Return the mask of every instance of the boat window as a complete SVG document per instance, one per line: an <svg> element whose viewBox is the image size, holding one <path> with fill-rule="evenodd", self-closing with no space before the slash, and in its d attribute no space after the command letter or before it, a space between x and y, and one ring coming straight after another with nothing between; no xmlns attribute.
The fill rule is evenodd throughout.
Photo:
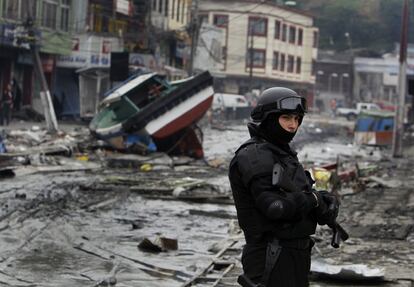
<svg viewBox="0 0 414 287"><path fill-rule="evenodd" d="M129 91L126 95L137 107L141 109L159 97L162 96L164 91L169 88L161 81L155 78L153 78L148 80Z"/></svg>

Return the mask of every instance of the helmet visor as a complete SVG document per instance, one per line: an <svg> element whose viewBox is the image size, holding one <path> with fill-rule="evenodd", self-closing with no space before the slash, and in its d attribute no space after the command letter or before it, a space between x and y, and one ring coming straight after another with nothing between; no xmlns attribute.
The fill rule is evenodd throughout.
<svg viewBox="0 0 414 287"><path fill-rule="evenodd" d="M306 99L301 97L287 97L280 100L279 101L279 106L278 108L282 110L302 110L302 112L307 112L307 106Z"/></svg>

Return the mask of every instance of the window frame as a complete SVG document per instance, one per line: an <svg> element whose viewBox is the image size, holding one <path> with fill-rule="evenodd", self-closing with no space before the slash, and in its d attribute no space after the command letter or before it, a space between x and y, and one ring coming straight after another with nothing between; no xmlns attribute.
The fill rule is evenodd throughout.
<svg viewBox="0 0 414 287"><path fill-rule="evenodd" d="M166 17L170 16L168 15L169 13L169 0L167 0L164 4L166 5L164 5L165 7L164 12L164 16Z"/></svg>
<svg viewBox="0 0 414 287"><path fill-rule="evenodd" d="M21 0L15 1L17 0L3 0L2 6L2 12L1 16L7 19L12 19L16 20L20 18L22 16L20 15L21 9ZM11 10L12 14L9 14L9 6L13 6Z"/></svg>
<svg viewBox="0 0 414 287"><path fill-rule="evenodd" d="M186 3L184 0L181 8L181 23L185 23L185 9Z"/></svg>
<svg viewBox="0 0 414 287"><path fill-rule="evenodd" d="M213 17L213 25L217 27L223 28L227 28L228 27L229 17L227 14L214 14ZM224 18L225 20L225 24L218 24L217 25L216 20L220 18Z"/></svg>
<svg viewBox="0 0 414 287"><path fill-rule="evenodd" d="M292 26L289 26L288 40L290 44L295 44L296 42L296 31L297 31L296 27L291 25Z"/></svg>
<svg viewBox="0 0 414 287"><path fill-rule="evenodd" d="M164 5L164 0L159 0L158 3L157 7L158 9L158 13L162 14L163 10L163 5L164 7L163 3Z"/></svg>
<svg viewBox="0 0 414 287"><path fill-rule="evenodd" d="M319 32L317 31L313 31L313 43L312 47L315 48L319 47L318 46L319 38Z"/></svg>
<svg viewBox="0 0 414 287"><path fill-rule="evenodd" d="M47 28L55 30L57 29L58 21L58 16L60 5L60 1L54 0L44 0L42 1L41 2L41 26ZM45 8L46 6L46 11L48 6L50 7L54 7L55 8L54 15L54 21L47 20L45 13L46 13L47 15L48 11L45 12Z"/></svg>
<svg viewBox="0 0 414 287"><path fill-rule="evenodd" d="M287 24L283 23L282 26L281 41L286 42L287 40Z"/></svg>
<svg viewBox="0 0 414 287"><path fill-rule="evenodd" d="M287 59L287 73L294 73L295 69L294 71L295 66L294 64L295 60L294 56L288 54Z"/></svg>
<svg viewBox="0 0 414 287"><path fill-rule="evenodd" d="M177 0L176 13L176 21L179 22L180 20L180 8L182 4L182 1L181 0Z"/></svg>
<svg viewBox="0 0 414 287"><path fill-rule="evenodd" d="M285 70L286 62L286 55L283 53L281 53L280 56L280 66L279 64L280 69L278 69L282 72L286 71Z"/></svg>
<svg viewBox="0 0 414 287"><path fill-rule="evenodd" d="M273 53L272 66L272 70L276 70L275 71L279 70L279 66L281 65L279 65L280 59L279 61L280 53L278 51L274 51Z"/></svg>
<svg viewBox="0 0 414 287"><path fill-rule="evenodd" d="M175 18L175 10L176 0L172 0L171 7L171 13L170 17L173 21Z"/></svg>
<svg viewBox="0 0 414 287"><path fill-rule="evenodd" d="M279 20L275 20L275 26L274 39L278 39L279 41L281 38L281 32L282 22Z"/></svg>
<svg viewBox="0 0 414 287"><path fill-rule="evenodd" d="M69 32L70 28L70 13L71 1L67 0L67 3L63 3L63 1L60 1L59 10L60 8L59 14L60 12L60 18L59 29L66 32ZM66 24L64 28L63 24L63 14L64 10L67 14Z"/></svg>
<svg viewBox="0 0 414 287"><path fill-rule="evenodd" d="M312 59L311 64L311 75L314 76L316 75L316 60L314 59Z"/></svg>
<svg viewBox="0 0 414 287"><path fill-rule="evenodd" d="M209 22L209 17L208 13L199 13L198 16L198 21L200 22L198 22L201 26L204 22L208 24ZM206 19L205 21L203 20Z"/></svg>
<svg viewBox="0 0 414 287"><path fill-rule="evenodd" d="M302 70L302 58L298 56L297 58L296 56L296 74L301 74Z"/></svg>
<svg viewBox="0 0 414 287"><path fill-rule="evenodd" d="M303 28L298 28L298 43L296 43L300 46L304 45L303 44L303 34L304 32Z"/></svg>
<svg viewBox="0 0 414 287"><path fill-rule="evenodd" d="M266 64L266 49L258 49L254 48L252 49L248 49L248 51L246 61L246 68L250 68L250 51L253 50L253 63L252 68L265 68ZM261 63L259 65L255 64L255 53L259 53L263 55Z"/></svg>
<svg viewBox="0 0 414 287"><path fill-rule="evenodd" d="M247 35L252 36L267 37L268 23L268 18L262 17L253 16L249 16L248 21L248 28ZM256 21L260 21L264 20L264 31L259 33L258 33L253 29L251 29L252 26L250 25L258 25L251 22Z"/></svg>

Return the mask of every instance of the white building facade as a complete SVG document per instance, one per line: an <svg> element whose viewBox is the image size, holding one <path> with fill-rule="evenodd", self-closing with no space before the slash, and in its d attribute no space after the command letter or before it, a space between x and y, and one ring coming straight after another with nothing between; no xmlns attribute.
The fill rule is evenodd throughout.
<svg viewBox="0 0 414 287"><path fill-rule="evenodd" d="M318 37L318 30L314 25L312 16L303 12L279 5L257 1L241 0L237 1L221 0L205 0L200 2L199 13L199 20L216 26L222 29L222 56L217 70L211 71L217 78L218 89L224 92L245 93L252 89L263 89L270 86L281 85L303 91L312 97L315 80L314 66L317 55Z"/></svg>

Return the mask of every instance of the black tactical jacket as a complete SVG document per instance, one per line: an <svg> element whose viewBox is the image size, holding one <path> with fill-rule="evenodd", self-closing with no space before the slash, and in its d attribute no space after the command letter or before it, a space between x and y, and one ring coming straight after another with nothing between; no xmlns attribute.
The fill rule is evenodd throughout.
<svg viewBox="0 0 414 287"><path fill-rule="evenodd" d="M316 226L316 220L312 210L314 206L313 196L309 193L301 191L310 191L312 185L302 166L298 161L296 153L287 146L277 146L268 142L257 136L253 136L252 138L240 146L230 164L229 177L236 207L240 226L244 233L247 243L265 243L271 236L280 239L293 239L306 238L315 232ZM272 170L275 163L281 164L284 168L287 175L301 192L292 192L280 189L272 184ZM279 218L271 218L267 213L268 205L276 200L282 202L284 207L283 212Z"/></svg>

